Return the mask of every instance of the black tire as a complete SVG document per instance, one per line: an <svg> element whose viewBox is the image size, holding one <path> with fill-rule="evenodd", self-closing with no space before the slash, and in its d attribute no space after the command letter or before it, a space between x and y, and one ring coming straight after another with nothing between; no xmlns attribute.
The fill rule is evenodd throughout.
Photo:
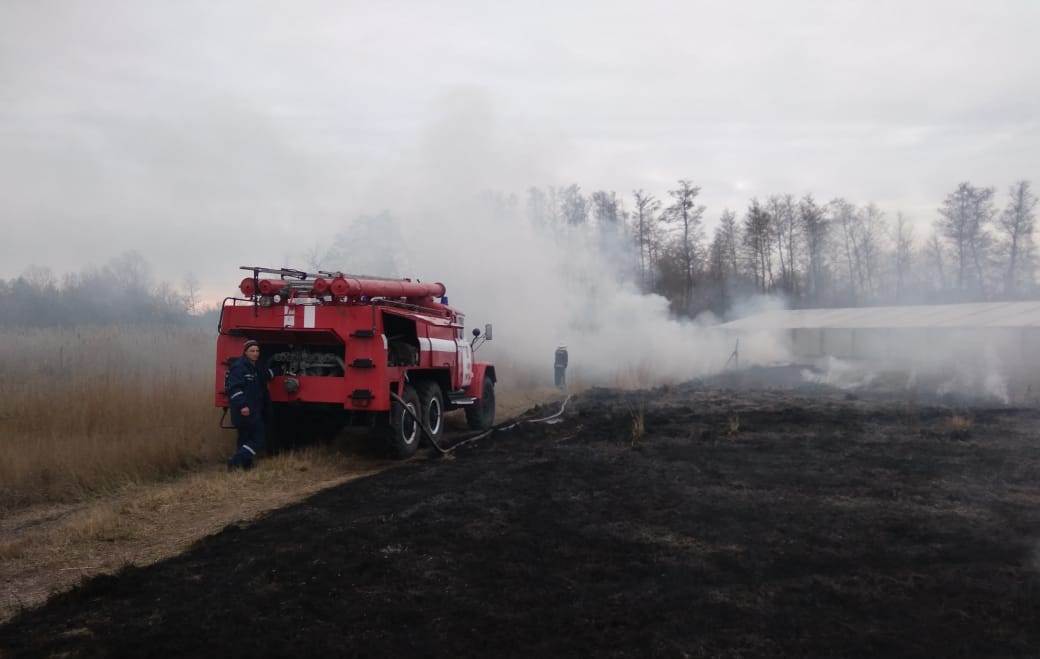
<svg viewBox="0 0 1040 659"><path fill-rule="evenodd" d="M270 420L266 427L266 441L268 453L275 454L313 444L328 442L335 438L344 425L343 414L340 410L320 407L289 404L274 404L271 409Z"/></svg>
<svg viewBox="0 0 1040 659"><path fill-rule="evenodd" d="M495 414L495 403L494 382L488 374L484 379L482 397L469 406L465 408L466 417L469 428L473 430L486 430L494 426Z"/></svg>
<svg viewBox="0 0 1040 659"><path fill-rule="evenodd" d="M445 407L443 394L439 385L432 381L422 382L417 386L421 409L420 416L427 434L427 440L431 437L438 445L444 432L444 415Z"/></svg>
<svg viewBox="0 0 1040 659"><path fill-rule="evenodd" d="M388 432L389 447L394 456L401 459L407 458L414 455L419 445L422 434L419 426L401 404L395 400L391 407ZM414 388L406 384L401 391L400 397L411 410L418 416L421 409L419 398Z"/></svg>

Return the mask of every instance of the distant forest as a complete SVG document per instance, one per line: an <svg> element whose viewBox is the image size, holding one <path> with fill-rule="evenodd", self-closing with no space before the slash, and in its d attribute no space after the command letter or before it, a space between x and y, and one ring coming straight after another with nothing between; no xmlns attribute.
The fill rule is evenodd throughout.
<svg viewBox="0 0 1040 659"><path fill-rule="evenodd" d="M198 297L199 284L190 274L178 287L167 282L155 282L148 263L139 253L131 251L116 256L100 267L88 267L77 273L68 273L59 278L49 267L31 266L19 277L0 281L0 327L35 327L120 324L151 324L186 325L216 322L212 310L204 308Z"/></svg>
<svg viewBox="0 0 1040 659"><path fill-rule="evenodd" d="M722 316L739 300L755 294L776 295L792 308L917 304L1038 299L1034 237L1037 199L1028 181L1015 182L1000 201L994 188L961 183L939 204L928 235L919 236L903 213L887 216L874 204L857 205L841 197L822 204L811 195L781 194L751 201L741 214L725 208L710 239L704 228L706 207L698 203L700 187L681 179L663 200L637 189L628 200L610 190L584 194L578 185L529 188L525 197L489 192L480 196L488 213L529 222L538 232L584 234L612 265L618 280L668 298L673 314L693 317L707 310ZM0 327L127 323L197 324L214 320L214 310L205 308L198 296L199 284L190 274L177 284L155 282L147 262L136 252L123 253L103 265L58 277L47 267L31 266L20 277L0 281ZM387 213L359 218L351 229L376 234L397 229L395 220ZM337 267L335 254L314 252L301 258L310 267Z"/></svg>
<svg viewBox="0 0 1040 659"><path fill-rule="evenodd" d="M706 310L724 314L739 299L755 293L778 295L792 308L917 304L1030 299L1038 296L1034 234L1037 198L1027 180L1012 184L999 208L996 189L961 182L938 206L930 233L919 237L905 215L887 216L874 204L857 205L841 197L822 204L810 194L799 198L785 193L751 201L742 213L725 209L710 239L704 230L705 206L698 204L699 186L681 179L663 200L638 189L628 201L613 192L597 191L585 196L577 185L528 189L523 207L516 197L495 196L494 203L505 211L523 212L534 225L545 228L572 227L621 237L622 255L641 290L666 296L675 314L693 316Z"/></svg>

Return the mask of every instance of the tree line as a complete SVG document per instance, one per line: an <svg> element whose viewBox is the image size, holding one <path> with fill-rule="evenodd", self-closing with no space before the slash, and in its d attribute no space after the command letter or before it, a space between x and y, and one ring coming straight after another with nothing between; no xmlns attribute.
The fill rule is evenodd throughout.
<svg viewBox="0 0 1040 659"><path fill-rule="evenodd" d="M213 311L205 307L199 297L199 283L193 275L187 275L179 287L165 281L155 281L148 263L138 252L130 251L118 255L99 267L89 266L78 272L68 273L59 278L48 266L30 266L18 277L7 280L0 279L0 327L32 327L151 323L186 325L212 321Z"/></svg>
<svg viewBox="0 0 1040 659"><path fill-rule="evenodd" d="M779 194L751 199L741 212L723 208L710 237L705 229L706 207L698 202L702 188L683 178L662 199L639 189L628 198L604 189L585 194L578 185L529 188L523 201L515 195L485 193L481 196L489 211L503 217L525 217L539 232L581 232L595 239L586 242L616 265L615 273L644 292L665 296L674 314L693 317L705 310L724 315L736 301L754 294L778 295L792 308L944 303L1040 298L1036 275L1037 260L1034 239L1037 199L1028 180L1014 183L1000 202L996 189L961 182L939 203L928 235L918 236L908 217L898 212L891 217L873 203L856 204L842 197L821 203L812 195ZM0 327L127 323L192 323L213 321L215 313L199 300L199 282L189 273L178 286L162 281L156 282L144 257L131 250L101 265L58 277L47 267L31 266L20 277L0 281ZM397 230L394 218L386 213L361 217L352 224L348 244L356 244L358 230L374 239ZM316 249L302 259L315 268L323 262L356 262L356 254ZM397 261L391 249L374 268L395 269Z"/></svg>
<svg viewBox="0 0 1040 659"><path fill-rule="evenodd" d="M676 314L693 316L703 311L724 312L740 297L755 293L780 295L791 308L944 303L1037 298L1035 227L1037 199L1028 180L1012 184L999 208L996 189L960 182L938 206L929 234L920 237L904 213L886 214L874 203L856 204L843 197L821 203L812 195L779 194L751 200L741 213L724 208L710 237L705 230L706 207L698 202L702 188L683 178L663 198L635 189L628 201L611 191L596 191L586 196L578 185L531 188L527 191L524 212L535 226L549 230L563 228L623 237L621 244L640 290L666 296ZM520 206L518 198L496 197L497 205Z"/></svg>

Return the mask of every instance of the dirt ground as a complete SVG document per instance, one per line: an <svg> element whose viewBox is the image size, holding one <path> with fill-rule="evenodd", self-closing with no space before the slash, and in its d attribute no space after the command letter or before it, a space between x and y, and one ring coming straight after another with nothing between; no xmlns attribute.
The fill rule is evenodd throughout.
<svg viewBox="0 0 1040 659"><path fill-rule="evenodd" d="M592 390L574 398L558 425L526 425L461 449L452 458L420 460L327 489L250 523L233 524L163 562L95 577L0 627L0 647L7 656L277 655L396 656L1035 656L1040 645L1040 448L1037 410L883 395L854 394L820 385L735 390L760 383L722 379L643 392Z"/></svg>

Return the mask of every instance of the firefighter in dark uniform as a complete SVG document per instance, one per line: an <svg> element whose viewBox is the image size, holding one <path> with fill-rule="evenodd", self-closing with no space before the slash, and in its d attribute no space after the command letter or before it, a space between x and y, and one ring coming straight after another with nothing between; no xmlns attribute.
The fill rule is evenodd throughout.
<svg viewBox="0 0 1040 659"><path fill-rule="evenodd" d="M232 362L226 375L225 390L229 400L232 422L238 433L237 450L227 463L229 471L238 468L247 470L252 468L255 459L264 447L264 412L270 405L267 383L275 376L275 371L259 363L260 351L258 341L248 339L243 346L243 355Z"/></svg>
<svg viewBox="0 0 1040 659"><path fill-rule="evenodd" d="M555 354L554 366L555 386L562 391L566 391L566 370L568 363L568 354L566 346L561 346L556 349Z"/></svg>

